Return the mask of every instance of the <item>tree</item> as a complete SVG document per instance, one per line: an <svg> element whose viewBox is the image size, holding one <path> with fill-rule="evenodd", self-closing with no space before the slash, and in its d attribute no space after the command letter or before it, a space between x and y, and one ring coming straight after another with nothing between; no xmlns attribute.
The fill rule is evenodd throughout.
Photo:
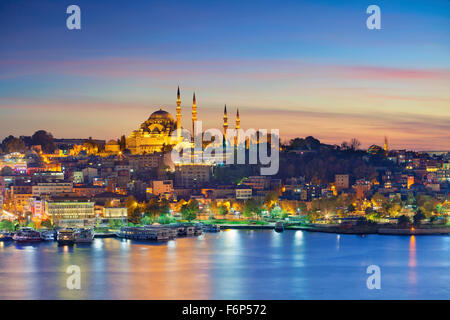
<svg viewBox="0 0 450 320"><path fill-rule="evenodd" d="M253 198L249 198L251 199L247 199L244 203L243 210L243 215L247 217L251 217L255 215L259 216L261 212L261 205Z"/></svg>
<svg viewBox="0 0 450 320"><path fill-rule="evenodd" d="M159 217L158 218L158 223L163 224L168 224L172 223L176 221L174 217L168 214L163 214Z"/></svg>
<svg viewBox="0 0 450 320"><path fill-rule="evenodd" d="M264 204L268 210L271 210L277 203L279 198L278 197L278 193L275 191L269 191L265 197Z"/></svg>
<svg viewBox="0 0 450 320"><path fill-rule="evenodd" d="M191 199L188 203L182 206L181 210L182 218L189 221L193 220L197 217L198 207L199 204L197 200L193 199Z"/></svg>
<svg viewBox="0 0 450 320"><path fill-rule="evenodd" d="M2 220L4 221L0 221L0 230L13 231L15 230L15 224L12 222L8 220Z"/></svg>
<svg viewBox="0 0 450 320"><path fill-rule="evenodd" d="M134 196L129 196L125 201L125 205L127 208L127 215L128 221L137 224L140 222L141 216L140 210L138 208L138 203Z"/></svg>
<svg viewBox="0 0 450 320"><path fill-rule="evenodd" d="M126 148L126 139L125 135L122 135L118 141L119 145L121 151L124 151Z"/></svg>
<svg viewBox="0 0 450 320"><path fill-rule="evenodd" d="M398 219L398 225L401 227L407 227L410 223L411 222L409 217L405 215L401 215Z"/></svg>
<svg viewBox="0 0 450 320"><path fill-rule="evenodd" d="M225 205L223 204L219 206L219 210L218 210L220 215L224 216L224 215L228 214L229 210L228 212L228 207Z"/></svg>
<svg viewBox="0 0 450 320"><path fill-rule="evenodd" d="M284 211L283 211L281 207L277 206L273 207L273 208L270 213L271 218L282 218L283 216Z"/></svg>
<svg viewBox="0 0 450 320"><path fill-rule="evenodd" d="M372 202L374 206L379 208L382 207L383 204L387 202L387 199L381 194L377 192L372 197Z"/></svg>
<svg viewBox="0 0 450 320"><path fill-rule="evenodd" d="M40 130L35 132L31 138L31 141L32 145L40 145L44 153L53 153L56 149L56 145L55 145L53 137L51 133L48 133L44 130Z"/></svg>
<svg viewBox="0 0 450 320"><path fill-rule="evenodd" d="M426 217L420 210L414 215L413 219L415 227L416 226L420 226L422 222Z"/></svg>
<svg viewBox="0 0 450 320"><path fill-rule="evenodd" d="M361 144L359 140L355 138L352 138L350 142L350 149L355 150L357 150L360 146Z"/></svg>
<svg viewBox="0 0 450 320"><path fill-rule="evenodd" d="M22 152L24 152L26 148L24 141L22 139L14 137L15 136L10 135L2 141L2 147L5 153Z"/></svg>
<svg viewBox="0 0 450 320"><path fill-rule="evenodd" d="M44 227L48 229L52 229L53 227L52 221L49 219L45 219L47 220L43 220L42 223L42 227Z"/></svg>
<svg viewBox="0 0 450 320"><path fill-rule="evenodd" d="M141 224L144 225L150 225L152 224L152 220L149 216L145 215L140 221Z"/></svg>
<svg viewBox="0 0 450 320"><path fill-rule="evenodd" d="M153 198L146 204L145 211L154 217L158 217L162 214L168 213L170 209L170 204L168 200L164 198L160 200L157 198Z"/></svg>
<svg viewBox="0 0 450 320"><path fill-rule="evenodd" d="M132 196L127 197L125 201L125 205L128 209L132 208L130 209L134 209L136 208L138 204L137 201L134 196L130 195Z"/></svg>

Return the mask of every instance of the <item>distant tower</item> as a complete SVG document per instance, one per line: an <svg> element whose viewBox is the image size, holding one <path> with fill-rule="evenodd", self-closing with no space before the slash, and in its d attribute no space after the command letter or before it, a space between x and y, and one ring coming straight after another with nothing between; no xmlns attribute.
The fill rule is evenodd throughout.
<svg viewBox="0 0 450 320"><path fill-rule="evenodd" d="M177 114L176 113L177 125L177 137L179 142L181 135L181 102L180 89L178 85L177 96L177 100L176 104L177 104L176 110Z"/></svg>
<svg viewBox="0 0 450 320"><path fill-rule="evenodd" d="M228 127L228 121L226 105L225 104L224 110L223 123L223 127L224 133L223 131L224 136L224 140L226 144L226 135Z"/></svg>
<svg viewBox="0 0 450 320"><path fill-rule="evenodd" d="M195 135L195 121L197 121L197 109L195 93L194 91L193 98L192 115L192 137L196 136Z"/></svg>
<svg viewBox="0 0 450 320"><path fill-rule="evenodd" d="M235 145L238 145L240 142L240 138L239 134L240 124L239 109L237 109L236 120L236 130L237 132L236 137L236 141Z"/></svg>
<svg viewBox="0 0 450 320"><path fill-rule="evenodd" d="M383 148L385 152L386 157L388 154L388 140L386 136L385 135L384 144L384 148Z"/></svg>

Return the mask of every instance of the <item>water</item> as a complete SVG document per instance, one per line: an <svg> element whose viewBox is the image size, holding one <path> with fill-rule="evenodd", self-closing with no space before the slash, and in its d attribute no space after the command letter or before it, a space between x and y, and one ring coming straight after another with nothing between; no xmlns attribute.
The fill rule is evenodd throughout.
<svg viewBox="0 0 450 320"><path fill-rule="evenodd" d="M353 235L342 235L296 231L275 232L270 230L227 230L217 234L206 234L200 237L182 238L162 244L153 244L116 239L97 239L89 246L58 247L56 243L42 243L34 245L20 245L13 243L0 243L0 299L450 299L450 236L391 236L369 235L364 237ZM368 290L366 284L366 267L373 264L381 267L381 290ZM81 290L70 290L65 287L68 276L65 272L69 265L78 265L81 269Z"/></svg>

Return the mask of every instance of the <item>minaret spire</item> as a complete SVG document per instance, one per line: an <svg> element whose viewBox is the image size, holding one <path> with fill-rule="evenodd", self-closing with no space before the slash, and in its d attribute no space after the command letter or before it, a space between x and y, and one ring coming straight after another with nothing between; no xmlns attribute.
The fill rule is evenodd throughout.
<svg viewBox="0 0 450 320"><path fill-rule="evenodd" d="M387 136L385 136L384 143L384 148L383 148L385 152L386 157L388 154L388 140Z"/></svg>
<svg viewBox="0 0 450 320"><path fill-rule="evenodd" d="M236 120L236 132L237 130L236 137L236 143L234 144L238 145L240 142L239 132L240 128L240 123L239 110L237 107Z"/></svg>
<svg viewBox="0 0 450 320"><path fill-rule="evenodd" d="M197 121L197 109L196 100L195 91L193 94L192 117L192 137L196 136L195 135L195 121Z"/></svg>
<svg viewBox="0 0 450 320"><path fill-rule="evenodd" d="M179 142L181 135L181 100L180 89L178 85L177 96L177 100L176 104L177 104L176 110L177 114L176 113L177 125L177 138Z"/></svg>
<svg viewBox="0 0 450 320"><path fill-rule="evenodd" d="M224 109L223 124L223 128L224 132L223 132L225 143L226 141L226 135L228 127L228 120L226 104L225 103Z"/></svg>

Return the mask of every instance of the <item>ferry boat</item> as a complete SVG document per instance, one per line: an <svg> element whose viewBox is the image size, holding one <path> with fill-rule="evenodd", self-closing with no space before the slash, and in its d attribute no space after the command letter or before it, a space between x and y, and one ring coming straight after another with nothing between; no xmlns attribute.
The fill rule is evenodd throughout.
<svg viewBox="0 0 450 320"><path fill-rule="evenodd" d="M0 232L0 241L9 241L13 240L14 233L12 232Z"/></svg>
<svg viewBox="0 0 450 320"><path fill-rule="evenodd" d="M162 227L158 226L147 226L143 227L122 227L117 235L122 238L136 240L146 240L161 241L165 241L169 240L172 234L169 228Z"/></svg>
<svg viewBox="0 0 450 320"><path fill-rule="evenodd" d="M284 230L284 223L280 221L278 221L277 223L276 221L275 227L275 231L278 232L283 232Z"/></svg>
<svg viewBox="0 0 450 320"><path fill-rule="evenodd" d="M55 231L51 230L49 230L41 232L41 236L42 240L47 241L54 241L55 239Z"/></svg>
<svg viewBox="0 0 450 320"><path fill-rule="evenodd" d="M58 244L68 244L70 245L74 243L75 239L75 233L73 229L71 228L64 228L66 229L62 229L58 230L57 237Z"/></svg>
<svg viewBox="0 0 450 320"><path fill-rule="evenodd" d="M75 242L78 243L92 243L94 238L94 233L92 229L86 228L79 228L74 234Z"/></svg>
<svg viewBox="0 0 450 320"><path fill-rule="evenodd" d="M39 242L42 240L39 232L34 230L30 228L22 228L14 234L13 239L14 241L21 242Z"/></svg>

